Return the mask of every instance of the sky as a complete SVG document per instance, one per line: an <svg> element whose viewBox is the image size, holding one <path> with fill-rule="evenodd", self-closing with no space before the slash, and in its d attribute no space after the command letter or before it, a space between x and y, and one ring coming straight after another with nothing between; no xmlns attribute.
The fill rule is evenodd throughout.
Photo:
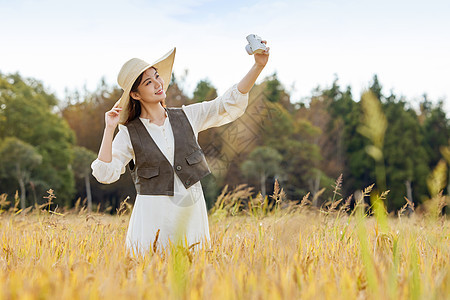
<svg viewBox="0 0 450 300"><path fill-rule="evenodd" d="M291 102L308 99L315 87L330 87L336 77L343 88L350 86L357 101L376 73L386 95L392 92L409 100L414 107L426 93L431 101L444 100L446 110L450 112L450 0L409 1L397 0L338 0L334 1L320 0L251 0L247 1L187 0L162 1L130 0L74 0L0 0L0 72L4 74L19 72L22 76L40 79L47 89L63 99L66 90L84 89L95 90L103 77L109 85L116 85L117 75L123 63L135 56L151 63L173 47L178 47L173 71L187 94L191 95L198 81L207 78L222 93L245 75L255 60L245 52L246 35L254 33L266 40L271 52L269 62L257 82L276 72L280 81L291 94Z"/></svg>

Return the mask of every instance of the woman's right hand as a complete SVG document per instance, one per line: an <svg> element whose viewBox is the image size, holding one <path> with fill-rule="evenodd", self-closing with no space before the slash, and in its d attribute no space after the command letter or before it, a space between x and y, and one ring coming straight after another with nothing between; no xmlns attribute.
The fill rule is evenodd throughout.
<svg viewBox="0 0 450 300"><path fill-rule="evenodd" d="M105 113L105 126L110 128L114 128L115 129L120 119L120 113L122 109L123 108L118 107L119 103L119 100L113 107L113 108Z"/></svg>

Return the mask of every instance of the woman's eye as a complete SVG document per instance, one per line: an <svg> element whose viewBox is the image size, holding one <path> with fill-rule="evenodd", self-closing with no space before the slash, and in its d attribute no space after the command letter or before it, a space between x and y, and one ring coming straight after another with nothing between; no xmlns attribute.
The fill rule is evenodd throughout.
<svg viewBox="0 0 450 300"><path fill-rule="evenodd" d="M156 78L159 78L159 74L156 74Z"/></svg>
<svg viewBox="0 0 450 300"><path fill-rule="evenodd" d="M152 82L150 81L149 81L145 84L148 85Z"/></svg>

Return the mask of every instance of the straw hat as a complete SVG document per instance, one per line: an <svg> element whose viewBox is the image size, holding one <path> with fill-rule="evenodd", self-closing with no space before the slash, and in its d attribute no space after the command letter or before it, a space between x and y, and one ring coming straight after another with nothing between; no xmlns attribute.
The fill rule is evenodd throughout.
<svg viewBox="0 0 450 300"><path fill-rule="evenodd" d="M174 48L153 63L151 64L137 58L134 58L126 62L122 67L118 75L118 79L117 80L119 85L124 91L122 97L118 101L118 106L122 108L119 123L123 124L128 119L128 107L130 100L129 94L134 83L141 73L151 67L155 67L158 71L158 73L164 81L164 92L166 92L171 79L172 71L176 50L176 48Z"/></svg>

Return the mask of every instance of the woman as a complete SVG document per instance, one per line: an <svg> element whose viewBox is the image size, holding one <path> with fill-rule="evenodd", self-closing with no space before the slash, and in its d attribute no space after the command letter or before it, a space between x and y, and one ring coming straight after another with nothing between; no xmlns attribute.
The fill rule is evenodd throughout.
<svg viewBox="0 0 450 300"><path fill-rule="evenodd" d="M240 117L244 112L248 103L248 93L268 61L269 47L265 52L254 55L255 63L239 83L234 85L221 96L213 100L189 105L184 105L180 108L167 108L164 103L167 87L170 81L175 54L175 48L151 65L139 59L132 59L124 64L118 75L118 82L124 92L121 98L110 111L105 113L105 128L98 157L91 165L94 177L101 183L111 183L117 181L128 164L137 192L137 196L130 220L126 240L126 246L131 253L144 253L155 246L161 248L180 241L187 246L198 243L205 246L210 242L209 227L206 207L200 179L210 173L204 154L197 142L198 132L212 127L224 125ZM113 138L115 129L119 123L119 133Z"/></svg>

